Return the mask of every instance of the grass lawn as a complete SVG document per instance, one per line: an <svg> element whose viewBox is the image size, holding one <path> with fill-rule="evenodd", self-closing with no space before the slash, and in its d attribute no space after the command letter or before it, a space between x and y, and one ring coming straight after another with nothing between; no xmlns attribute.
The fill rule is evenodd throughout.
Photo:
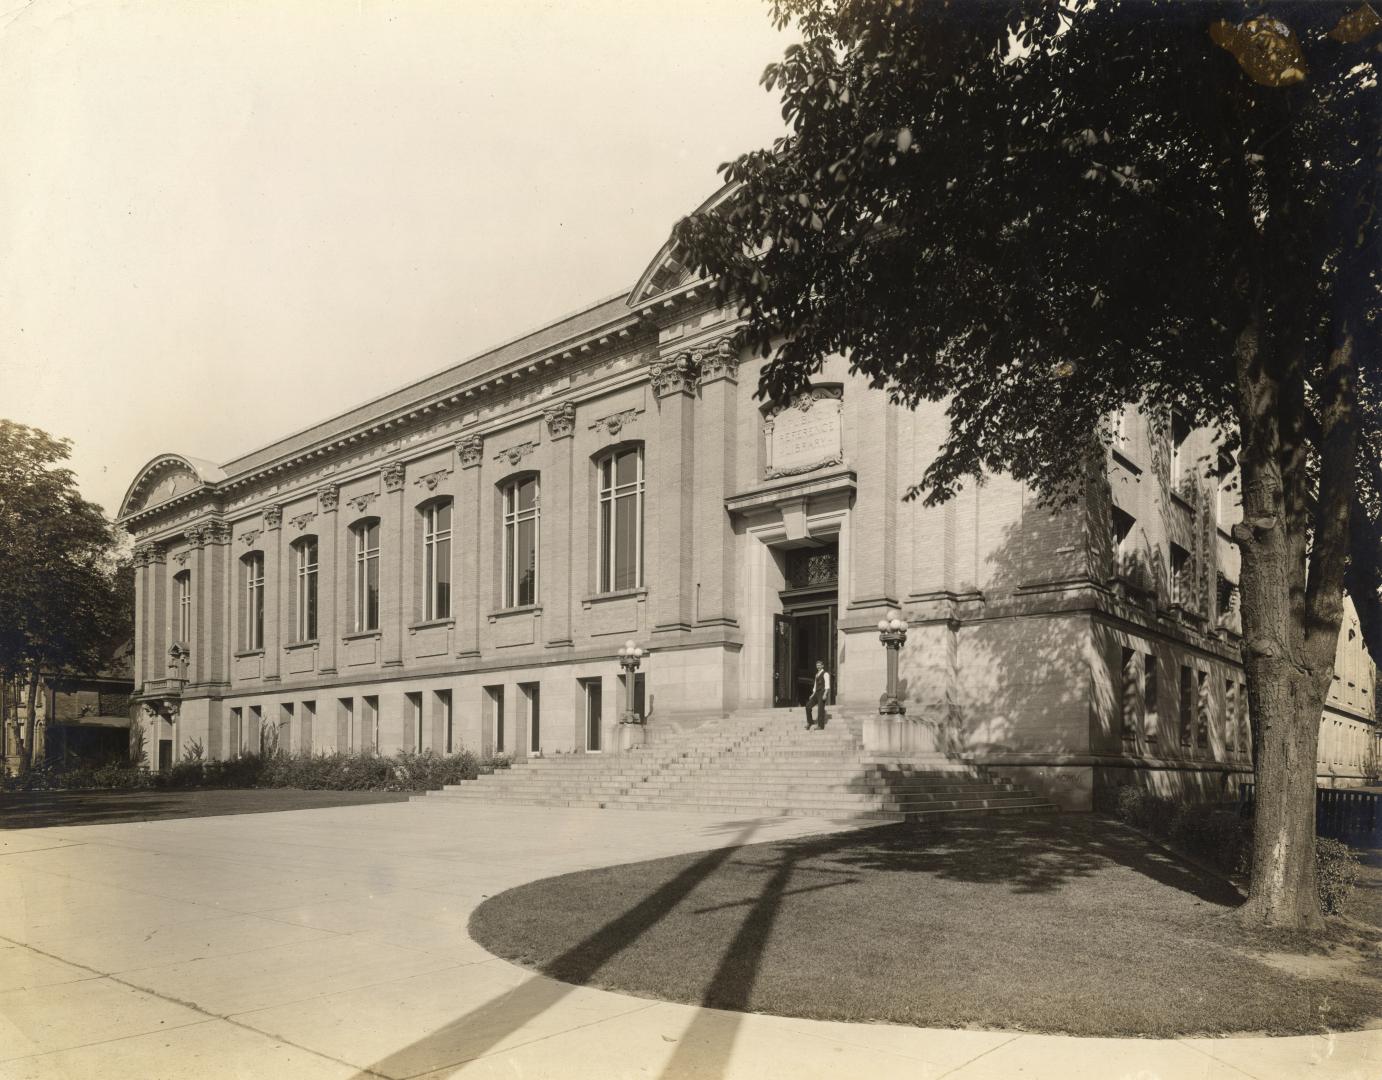
<svg viewBox="0 0 1382 1080"><path fill-rule="evenodd" d="M275 789L205 789L177 790L0 792L0 829L20 829L53 826L67 826L284 811L407 800L411 794L405 792Z"/></svg>
<svg viewBox="0 0 1382 1080"><path fill-rule="evenodd" d="M472 916L471 933L485 948L565 981L717 1008L836 1020L878 1020L923 1026L1004 1028L1080 1034L1160 1037L1223 1032L1303 1033L1359 1027L1382 1012L1376 932L1362 922L1334 922L1324 942L1288 942L1246 935L1231 915L1241 898L1233 886L1186 865L1117 823L1089 816L1053 815L954 822L940 828L893 825L840 835L708 852L585 872L532 883L487 900Z"/></svg>

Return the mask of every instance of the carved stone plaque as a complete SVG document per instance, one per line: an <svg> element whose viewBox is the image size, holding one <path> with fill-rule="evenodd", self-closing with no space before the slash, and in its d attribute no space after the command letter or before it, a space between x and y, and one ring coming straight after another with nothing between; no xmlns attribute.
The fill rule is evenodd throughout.
<svg viewBox="0 0 1382 1080"><path fill-rule="evenodd" d="M766 449L766 478L772 478L799 474L842 463L842 390L838 387L812 387L801 392L787 405L774 408L765 420Z"/></svg>

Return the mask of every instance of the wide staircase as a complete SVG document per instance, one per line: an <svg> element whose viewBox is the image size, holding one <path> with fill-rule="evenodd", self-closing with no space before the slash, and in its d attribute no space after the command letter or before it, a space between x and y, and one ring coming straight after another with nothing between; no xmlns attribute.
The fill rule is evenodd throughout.
<svg viewBox="0 0 1382 1080"><path fill-rule="evenodd" d="M656 730L657 741L621 755L561 755L537 758L414 798L428 800L650 810L672 810L755 816L819 816L887 821L936 820L976 813L1016 813L1055 809L1053 805L1019 786L986 776L977 768L932 754L880 760L863 750L863 714L831 708L826 730L805 730L801 709L752 709L725 716L680 717L676 727Z"/></svg>

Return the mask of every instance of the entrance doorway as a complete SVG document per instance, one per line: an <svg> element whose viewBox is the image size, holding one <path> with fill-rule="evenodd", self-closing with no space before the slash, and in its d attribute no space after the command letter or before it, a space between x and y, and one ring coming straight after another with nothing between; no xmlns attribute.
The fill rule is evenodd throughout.
<svg viewBox="0 0 1382 1080"><path fill-rule="evenodd" d="M823 609L806 611L791 611L775 617L774 682L774 705L780 707L805 705L811 694L818 660L823 662L831 677L831 693L826 704L834 704L836 677L835 632L836 614L835 605Z"/></svg>
<svg viewBox="0 0 1382 1080"><path fill-rule="evenodd" d="M817 660L823 662L831 677L831 691L827 704L834 704L837 688L836 630L838 587L838 547L834 544L787 551L785 562L786 587L781 593L783 613L774 617L774 662L773 703L779 707L803 706L812 694Z"/></svg>

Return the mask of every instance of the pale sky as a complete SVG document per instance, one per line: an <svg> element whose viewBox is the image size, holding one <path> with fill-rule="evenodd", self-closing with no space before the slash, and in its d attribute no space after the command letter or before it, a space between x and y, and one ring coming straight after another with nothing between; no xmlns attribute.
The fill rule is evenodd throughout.
<svg viewBox="0 0 1382 1080"><path fill-rule="evenodd" d="M676 221L717 188L716 165L783 132L778 100L757 86L761 71L784 47L761 0L570 0L566 2L424 2L0 0L0 415L75 440L73 461L84 494L113 513L140 465L168 450L222 462L631 286Z"/></svg>

